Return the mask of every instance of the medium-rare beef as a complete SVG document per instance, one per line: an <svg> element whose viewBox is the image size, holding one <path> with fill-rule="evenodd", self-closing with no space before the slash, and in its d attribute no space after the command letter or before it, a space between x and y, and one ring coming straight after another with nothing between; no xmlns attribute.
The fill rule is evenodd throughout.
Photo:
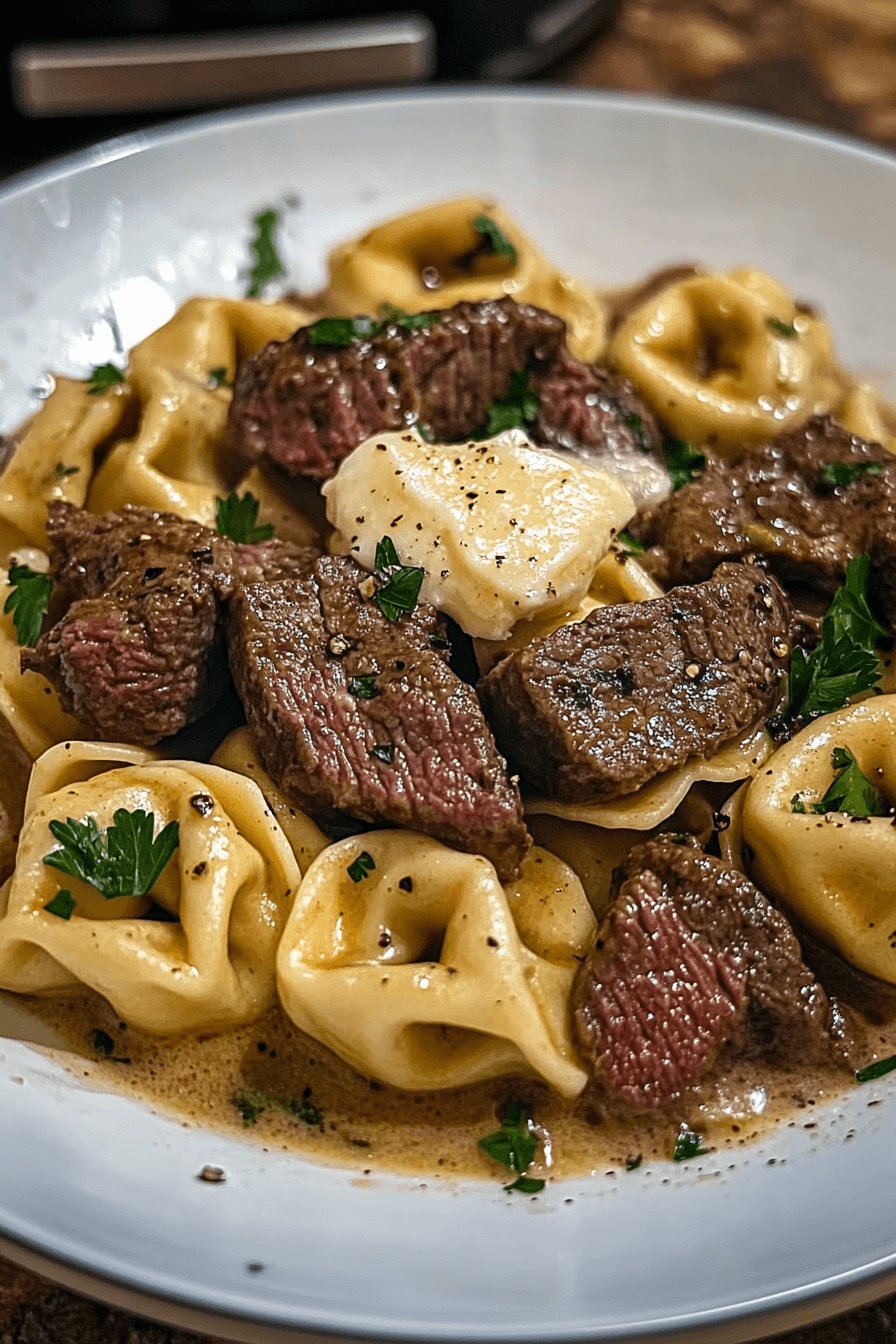
<svg viewBox="0 0 896 1344"><path fill-rule="evenodd" d="M70 605L61 620L41 637L34 649L22 649L21 668L42 673L57 688L63 705L97 738L151 745L176 732L208 710L227 684L222 649L222 600L232 591L234 580L233 544L202 525L146 508L128 506L118 512L95 516L70 504L56 503L49 508L48 531L55 559L55 579Z"/></svg>
<svg viewBox="0 0 896 1344"><path fill-rule="evenodd" d="M632 792L651 778L693 756L707 756L772 709L790 650L787 640L789 606L777 583L752 565L724 565L704 584L680 588L650 602L621 604L595 610L582 621L566 625L505 658L479 683L480 697L500 750L531 785L550 797L572 801L608 799Z"/></svg>
<svg viewBox="0 0 896 1344"><path fill-rule="evenodd" d="M372 600L377 582L350 558L320 557L311 576L239 588L232 602L228 636L231 667L257 747L268 771L287 792L323 822L342 813L371 822L394 823L422 831L464 850L486 855L504 879L516 872L529 844L517 789L509 780L473 691L448 668L443 626L434 609L422 602L392 623Z"/></svg>
<svg viewBox="0 0 896 1344"><path fill-rule="evenodd" d="M594 948L577 971L572 993L576 1036L601 1099L609 1111L674 1108L690 1087L708 1075L714 1063L753 1057L805 1067L831 1060L849 1064L856 1047L852 1023L829 997L803 962L796 937L786 920L741 872L702 852L693 844L663 836L633 849L615 876L613 899Z"/></svg>
<svg viewBox="0 0 896 1344"><path fill-rule="evenodd" d="M368 437L380 431L400 429L419 422L440 441L466 438L485 423L490 403L506 394L512 371L552 360L564 341L565 323L551 314L508 298L480 303L462 303L440 313L434 325L409 331L393 323L370 339L355 338L344 348L316 344L306 327L284 341L269 344L245 363L237 380L229 418L229 433L234 449L251 461L266 455L293 474L324 478L333 474L341 460Z"/></svg>
<svg viewBox="0 0 896 1344"><path fill-rule="evenodd" d="M872 558L872 579L890 623L896 626L896 459L882 447L852 435L828 417L816 417L799 429L770 442L748 448L737 465L712 460L702 475L630 525L630 530L650 549L646 563L666 583L694 583L707 577L721 560L755 556L786 584L806 585L829 598L843 582L850 558L868 551Z"/></svg>
<svg viewBox="0 0 896 1344"><path fill-rule="evenodd" d="M542 445L563 449L595 448L612 453L658 452L661 445L661 434L656 420L631 380L600 365L584 365L563 349L547 369L532 376L532 386L539 400L539 410L532 429L532 440Z"/></svg>

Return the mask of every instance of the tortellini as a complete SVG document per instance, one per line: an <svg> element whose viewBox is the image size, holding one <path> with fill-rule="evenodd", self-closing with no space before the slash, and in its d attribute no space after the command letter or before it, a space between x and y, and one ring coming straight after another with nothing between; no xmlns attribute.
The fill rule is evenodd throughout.
<svg viewBox="0 0 896 1344"><path fill-rule="evenodd" d="M764 771L752 780L739 801L741 834L749 871L761 889L790 910L823 941L835 947L851 964L885 981L896 983L896 833L891 816L852 818L840 813L816 814L809 806L823 797L833 779L832 752L837 746L850 750L862 772L889 803L896 800L896 695L882 695L818 719L776 752ZM803 813L793 810L796 798L808 809Z"/></svg>
<svg viewBox="0 0 896 1344"><path fill-rule="evenodd" d="M382 305L396 306L410 313L450 307L463 300L476 302L508 295L518 301L533 304L563 318L567 322L569 348L580 360L596 360L604 344L605 310L595 291L553 266L498 204L484 198L463 198L421 208L375 227L359 239L341 244L330 254L328 304L334 313L376 315ZM476 229L474 222L483 217L495 224L516 254L515 260L489 247L486 235Z"/></svg>
<svg viewBox="0 0 896 1344"><path fill-rule="evenodd" d="M284 1008L294 1023L363 1073L405 1090L446 1089L512 1073L533 1072L566 1097L576 1097L587 1081L571 1040L568 1000L577 961L592 945L597 926L578 879L562 861L542 850L531 850L518 881L503 889L491 864L482 857L458 853L421 834L383 830L344 840L328 847L308 869L277 954L278 987Z"/></svg>
<svg viewBox="0 0 896 1344"><path fill-rule="evenodd" d="M22 671L20 664L21 652L11 614L3 614L2 609L11 590L6 572L0 569L0 713L9 725L27 756L33 760L57 743L80 737L82 731L77 719L62 709L56 689L38 672Z"/></svg>
<svg viewBox="0 0 896 1344"><path fill-rule="evenodd" d="M671 432L685 440L710 444L723 454L733 453L747 443L762 442L831 409L842 398L844 381L836 366L830 332L822 318L799 306L780 284L761 271L747 268L684 279L661 290L627 317L610 343L610 358L617 367L636 382L642 394Z"/></svg>
<svg viewBox="0 0 896 1344"><path fill-rule="evenodd" d="M29 787L15 873L0 891L0 987L18 992L40 994L87 986L105 996L125 1021L149 1033L165 1034L218 1029L254 1020L276 1001L275 951L302 876L293 853L257 786L249 779L219 767L188 761L160 761L150 752L118 744L70 743L55 746L36 762ZM48 821L94 818L101 832L111 826L117 809L154 813L156 832L173 819L179 823L179 843L150 896L107 899L80 879L62 874L42 861L56 846ZM63 887L76 899L69 919L45 909Z"/></svg>
<svg viewBox="0 0 896 1344"><path fill-rule="evenodd" d="M870 383L860 380L850 385L840 405L835 410L836 419L850 432L859 436L869 442L879 443L890 452L896 454L896 414Z"/></svg>

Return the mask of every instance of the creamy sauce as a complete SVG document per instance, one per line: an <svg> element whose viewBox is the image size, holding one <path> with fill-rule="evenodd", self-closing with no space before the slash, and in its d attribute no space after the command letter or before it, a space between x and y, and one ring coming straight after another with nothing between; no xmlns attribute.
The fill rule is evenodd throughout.
<svg viewBox="0 0 896 1344"><path fill-rule="evenodd" d="M649 1120L599 1121L586 1098L568 1106L539 1081L521 1076L448 1092L407 1094L361 1077L332 1053L296 1029L278 1009L249 1026L220 1034L173 1038L150 1037L124 1025L100 996L88 993L71 998L30 1000L29 1011L64 1040L67 1050L51 1052L74 1074L95 1088L134 1096L189 1125L244 1137L247 1141L356 1170L361 1177L388 1171L429 1179L467 1177L506 1182L514 1178L478 1148L478 1140L496 1130L504 1105L518 1099L527 1105L543 1139L528 1175L553 1179L622 1173L640 1157L642 1166L671 1160L680 1121L702 1133L706 1150L733 1153L768 1136L777 1126L816 1128L822 1109L853 1086L848 1072L832 1068L796 1072L755 1061L690 1094L680 1112ZM317 1123L306 1123L271 1105L246 1127L234 1100L243 1089L262 1094L272 1102L303 1101L321 1114ZM896 1026L886 1030L868 1029L869 1060L896 1052Z"/></svg>

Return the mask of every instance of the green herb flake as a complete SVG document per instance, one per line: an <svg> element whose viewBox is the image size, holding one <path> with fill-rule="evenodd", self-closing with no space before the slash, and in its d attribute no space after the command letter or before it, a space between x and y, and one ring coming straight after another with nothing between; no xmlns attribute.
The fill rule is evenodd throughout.
<svg viewBox="0 0 896 1344"><path fill-rule="evenodd" d="M373 599L380 611L393 623L397 621L402 613L411 613L416 606L425 573L422 568L402 565L392 539L386 534L377 544L375 554L375 571L377 580L380 585Z"/></svg>
<svg viewBox="0 0 896 1344"><path fill-rule="evenodd" d="M5 615L12 613L13 623L17 633L17 645L22 646L33 646L40 636L42 623L54 584L47 574L32 570L28 565L14 564L9 568L8 581L13 587L6 599L3 610Z"/></svg>
<svg viewBox="0 0 896 1344"><path fill-rule="evenodd" d="M208 378L208 384L212 389L225 388L232 388L233 384L227 377L227 370L223 365L209 371Z"/></svg>
<svg viewBox="0 0 896 1344"><path fill-rule="evenodd" d="M797 337L798 333L796 327L791 323L787 323L775 317L769 317L766 323L769 329L778 335L786 339L793 339Z"/></svg>
<svg viewBox="0 0 896 1344"><path fill-rule="evenodd" d="M515 248L492 219L485 215L479 215L473 219L473 227L483 240L489 244L491 252L506 259L512 266L518 263L518 254Z"/></svg>
<svg viewBox="0 0 896 1344"><path fill-rule="evenodd" d="M60 889L52 899L43 906L44 910L64 920L69 920L76 907L76 902L68 889Z"/></svg>
<svg viewBox="0 0 896 1344"><path fill-rule="evenodd" d="M512 429L523 429L536 418L539 408L539 399L531 388L529 374L525 369L513 370L510 376L507 395L504 399L493 401L489 407L487 424L482 434L477 438L491 438Z"/></svg>
<svg viewBox="0 0 896 1344"><path fill-rule="evenodd" d="M374 870L376 866L373 857L366 851L361 851L354 861L347 868L347 872L350 878L354 883L358 883L365 879L368 873Z"/></svg>
<svg viewBox="0 0 896 1344"><path fill-rule="evenodd" d="M686 1125L682 1125L678 1133L672 1159L676 1162L686 1161L705 1154L706 1150L703 1146L703 1136L688 1129Z"/></svg>
<svg viewBox="0 0 896 1344"><path fill-rule="evenodd" d="M818 475L818 482L819 486L835 488L848 486L865 475L882 473L883 469L883 464L879 462L868 461L851 463L833 462L827 463L822 466Z"/></svg>
<svg viewBox="0 0 896 1344"><path fill-rule="evenodd" d="M449 640L443 635L436 633L429 634L429 643L433 648L442 649L450 648Z"/></svg>
<svg viewBox="0 0 896 1344"><path fill-rule="evenodd" d="M125 372L112 363L108 362L94 368L86 380L87 386L87 394L93 396L102 395L113 387L124 382Z"/></svg>
<svg viewBox="0 0 896 1344"><path fill-rule="evenodd" d="M477 1145L494 1160L523 1177L534 1159L539 1140L529 1130L530 1121L524 1106L518 1102L513 1102L508 1107L499 1130L479 1140ZM525 1193L538 1193L534 1189L530 1191L517 1181L504 1189L509 1191L515 1189ZM537 1187L543 1188L543 1181Z"/></svg>
<svg viewBox="0 0 896 1344"><path fill-rule="evenodd" d="M874 1080L896 1070L896 1054L884 1059L877 1061L857 1071L855 1075L857 1082L861 1084Z"/></svg>
<svg viewBox="0 0 896 1344"><path fill-rule="evenodd" d="M649 446L646 441L643 424L643 417L636 413L631 413L625 417L624 422L627 427L632 430L633 434L637 441L638 446L641 451L649 452Z"/></svg>
<svg viewBox="0 0 896 1344"><path fill-rule="evenodd" d="M351 677L348 681L347 688L350 694L359 699L366 700L375 698L380 694L376 684L376 674L370 673Z"/></svg>
<svg viewBox="0 0 896 1344"><path fill-rule="evenodd" d="M399 308L389 304L382 304L379 309L380 329L384 329L388 326L397 326L402 330L408 332L430 328L438 322L441 315L438 311L432 311L410 314Z"/></svg>
<svg viewBox="0 0 896 1344"><path fill-rule="evenodd" d="M791 653L786 703L771 723L774 731L781 722L808 721L844 707L854 695L873 688L880 679L881 669L876 647L889 633L873 616L867 601L867 587L871 558L867 554L853 558L848 567L844 585L839 589L822 621L821 640L809 654L797 646Z"/></svg>
<svg viewBox="0 0 896 1344"><path fill-rule="evenodd" d="M706 464L705 454L692 444L683 440L673 439L667 442L664 454L665 465L671 479L673 491L677 491L701 474Z"/></svg>
<svg viewBox="0 0 896 1344"><path fill-rule="evenodd" d="M267 1094L251 1089L239 1089L231 1100L242 1118L243 1127L247 1128L256 1124L259 1118L264 1111L270 1108L271 1100Z"/></svg>
<svg viewBox="0 0 896 1344"><path fill-rule="evenodd" d="M177 821L169 822L154 839L155 814L138 809L132 812L119 808L113 815L113 826L101 833L94 817L88 817L86 822L69 817L65 823L54 819L48 823L51 833L61 846L44 857L44 864L77 878L96 889L104 898L109 900L127 896L144 896L150 893L179 843L179 825Z"/></svg>
<svg viewBox="0 0 896 1344"><path fill-rule="evenodd" d="M543 1190L545 1186L545 1180L540 1178L532 1178L525 1175L520 1175L514 1183L504 1186L504 1190L509 1193L514 1191L526 1194L536 1194Z"/></svg>
<svg viewBox="0 0 896 1344"><path fill-rule="evenodd" d="M371 748L370 756L386 764L392 765L394 761L394 746L390 744L377 744Z"/></svg>
<svg viewBox="0 0 896 1344"><path fill-rule="evenodd" d="M80 472L81 468L78 466L70 466L60 461L55 465L55 474L61 478L66 478L71 476Z"/></svg>
<svg viewBox="0 0 896 1344"><path fill-rule="evenodd" d="M227 537L234 542L252 544L270 540L274 534L274 527L270 523L258 524L259 501L248 491L241 497L233 490L225 499L216 496L216 530L221 535Z"/></svg>
<svg viewBox="0 0 896 1344"><path fill-rule="evenodd" d="M307 328L307 336L310 344L314 346L325 346L343 348L350 346L355 339L369 340L381 331L381 326L371 318L367 317L350 318L324 317Z"/></svg>
<svg viewBox="0 0 896 1344"><path fill-rule="evenodd" d="M626 1171L629 1172L636 1170L641 1167L643 1160L643 1155L639 1153L636 1155L627 1157L625 1164Z"/></svg>
<svg viewBox="0 0 896 1344"><path fill-rule="evenodd" d="M253 223L256 233L249 246L255 261L249 272L249 284L246 294L246 298L258 298L269 283L286 273L277 251L275 240L275 234L280 221L279 212L273 209L267 209L254 216Z"/></svg>
<svg viewBox="0 0 896 1344"><path fill-rule="evenodd" d="M310 1101L310 1089L306 1089L308 1095L298 1099L294 1098L285 1103L281 1108L287 1114L299 1120L309 1126L315 1126L321 1123L324 1118L324 1113Z"/></svg>
<svg viewBox="0 0 896 1344"><path fill-rule="evenodd" d="M262 1114L268 1110L276 1110L307 1125L312 1126L319 1124L324 1118L323 1112L310 1101L311 1089L307 1087L301 1098L292 1098L284 1101L269 1093L256 1089L245 1088L237 1091L231 1101L240 1114L245 1128L255 1125Z"/></svg>
<svg viewBox="0 0 896 1344"><path fill-rule="evenodd" d="M623 546L629 552L636 555L645 554L646 548L626 530L620 530L617 535L616 541Z"/></svg>
<svg viewBox="0 0 896 1344"><path fill-rule="evenodd" d="M888 815L890 810L880 793L861 771L854 756L847 748L835 747L831 755L832 766L836 773L833 781L820 801L810 805L810 810L815 814L842 813L858 818ZM794 795L791 804L793 812L806 812L806 807L799 795Z"/></svg>

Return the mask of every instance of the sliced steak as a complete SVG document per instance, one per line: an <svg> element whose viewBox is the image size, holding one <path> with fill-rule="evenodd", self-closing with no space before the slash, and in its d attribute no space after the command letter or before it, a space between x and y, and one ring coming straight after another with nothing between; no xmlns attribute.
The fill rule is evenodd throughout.
<svg viewBox="0 0 896 1344"><path fill-rule="evenodd" d="M666 583L695 583L707 577L721 560L755 556L785 584L804 585L830 598L842 583L849 560L868 551L880 598L891 625L896 623L896 459L882 447L850 434L829 417L816 417L799 429L768 443L748 448L737 465L712 460L703 474L630 526L630 530L650 549L646 563ZM824 469L836 464L861 472L850 482L840 485L825 482Z"/></svg>
<svg viewBox="0 0 896 1344"><path fill-rule="evenodd" d="M58 690L63 707L78 718L86 730L101 739L152 745L176 732L210 709L227 684L222 645L222 601L234 588L233 544L201 525L145 508L127 507L116 513L96 515L60 502L49 507L48 531L56 560L55 576L62 593L71 603L62 619L21 655L21 669L41 672Z"/></svg>
<svg viewBox="0 0 896 1344"><path fill-rule="evenodd" d="M539 399L539 411L531 432L534 441L542 445L575 451L584 448L604 450L612 454L658 452L661 446L661 434L656 420L631 380L600 365L584 365L563 349L545 372L540 371L532 377L532 386Z"/></svg>
<svg viewBox="0 0 896 1344"><path fill-rule="evenodd" d="M704 584L677 589L650 602L621 604L595 610L582 621L566 625L505 658L479 684L480 697L500 750L531 785L550 797L572 801L604 800L632 792L650 779L694 756L707 756L771 710L788 660L789 604L775 581L753 566L724 565Z"/></svg>
<svg viewBox="0 0 896 1344"><path fill-rule="evenodd" d="M572 993L576 1036L600 1096L610 1111L674 1108L689 1088L710 1073L715 1062L753 1057L801 1066L836 1061L849 1065L857 1048L852 1025L803 962L798 941L786 920L743 874L691 845L663 836L633 849L615 879L613 901L594 948L577 971Z"/></svg>
<svg viewBox="0 0 896 1344"><path fill-rule="evenodd" d="M474 693L447 665L443 625L433 608L421 603L393 624L371 599L375 581L350 558L323 556L310 576L239 588L232 602L228 636L231 668L257 747L268 771L291 796L324 822L343 813L373 823L391 823L423 831L463 850L486 855L504 880L516 872L530 842L523 821L519 796L496 749Z"/></svg>

